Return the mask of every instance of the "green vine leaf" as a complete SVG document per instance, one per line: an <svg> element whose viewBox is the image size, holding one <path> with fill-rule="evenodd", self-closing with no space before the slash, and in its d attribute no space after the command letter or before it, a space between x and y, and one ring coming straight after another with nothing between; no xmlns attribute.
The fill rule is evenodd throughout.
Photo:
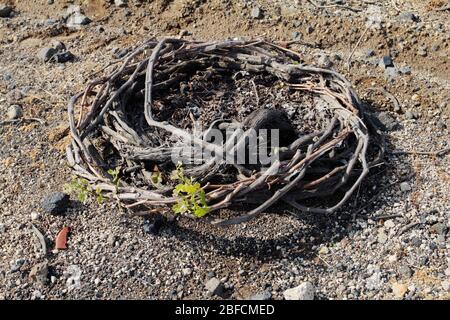
<svg viewBox="0 0 450 320"><path fill-rule="evenodd" d="M120 180L119 176L120 172L120 167L116 167L115 169L110 169L107 171L110 176L111 174L113 184L114 184L116 190L117 192L120 184Z"/></svg>
<svg viewBox="0 0 450 320"><path fill-rule="evenodd" d="M200 183L196 182L191 178L184 177L184 171L180 163L178 163L176 168L171 175L171 179L179 182L173 190L173 194L178 197L177 203L173 205L172 210L176 213L191 213L198 217L203 217L209 212L209 208L206 199L205 191L201 187Z"/></svg>
<svg viewBox="0 0 450 320"><path fill-rule="evenodd" d="M88 180L81 178L73 178L70 183L64 184L64 189L68 192L74 194L81 203L86 203L89 198L89 196L93 194L99 204L103 203L104 198L102 191L100 187L97 187L94 191L89 184Z"/></svg>

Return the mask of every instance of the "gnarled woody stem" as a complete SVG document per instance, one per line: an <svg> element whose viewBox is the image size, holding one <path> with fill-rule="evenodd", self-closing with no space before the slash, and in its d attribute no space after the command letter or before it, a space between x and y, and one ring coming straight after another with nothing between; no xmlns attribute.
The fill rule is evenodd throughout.
<svg viewBox="0 0 450 320"><path fill-rule="evenodd" d="M283 151L281 160L272 164L268 170L258 169L249 170L235 165L240 173L233 182L207 183L211 179L219 179L227 163L213 160L186 170L203 182L211 215L216 210L247 201L258 206L247 214L227 220L213 222L219 225L229 225L248 221L256 217L281 200L302 211L322 213L330 213L342 207L367 175L370 167L381 162L384 151L384 143L365 112L360 100L347 80L335 71L294 63L293 58L301 54L276 44L263 41L224 41L202 42L167 38L160 41L149 40L115 63L111 72L90 82L83 92L78 93L70 101L68 107L69 120L72 143L66 149L69 164L76 174L86 179L106 195L121 200L128 208L147 207L150 213L168 210L178 199L166 191L171 188L154 186L148 179L149 173L147 168L149 163L168 163L171 154L180 148L180 144L171 143L164 137L168 134L193 143L214 153L236 155L238 148L229 142L219 145L205 141L201 135L192 137L191 132L168 122L156 120L152 113L155 90L160 95L182 79L186 78L190 70L197 68L245 70L251 74L269 74L276 77L294 90L323 99L332 118L326 129L301 135ZM121 163L125 177L118 188L112 182L112 177L105 173L111 164L111 159L99 152L97 147L99 135L112 146L115 162ZM319 198L336 194L341 188L345 188L344 196L333 205L326 207L311 207L301 204L304 199ZM127 114L126 104L130 96L137 94L140 87L144 87L144 99L143 114ZM75 110L82 97L78 122L75 118ZM237 137L238 144L244 142L245 134ZM335 165L325 167L317 164L325 162ZM130 122L131 117L139 121Z"/></svg>

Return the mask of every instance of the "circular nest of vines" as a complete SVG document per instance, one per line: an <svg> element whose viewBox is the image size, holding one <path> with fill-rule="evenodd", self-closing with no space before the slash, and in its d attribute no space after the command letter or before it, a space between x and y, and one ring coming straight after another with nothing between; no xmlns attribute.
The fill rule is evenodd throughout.
<svg viewBox="0 0 450 320"><path fill-rule="evenodd" d="M330 213L342 207L360 185L371 169L381 163L384 151L382 139L349 82L341 75L331 70L304 65L300 54L279 44L262 41L226 41L204 42L167 38L160 41L150 40L131 51L123 58L113 62L102 71L105 75L93 80L69 102L68 109L72 142L66 149L69 164L76 175L88 181L90 189L117 200L131 212L141 215L160 213L169 214L182 198L182 192L176 190L180 182L173 178L173 172L177 172L181 181L194 186L193 204L203 208L202 214L207 214L216 225L228 225L247 221L265 212L274 204L283 202L301 211L316 213ZM268 165L243 163L235 164L216 158L184 163L181 168L173 161L173 155L184 145L194 145L215 153L233 154L248 138L247 132L259 125L258 129L279 129L281 141L276 153L278 157ZM208 142L206 138L211 129L232 130L233 135L220 144ZM244 209L224 220L218 210L230 207ZM195 217L192 207L179 210L185 216ZM198 205L194 197L200 197Z"/></svg>

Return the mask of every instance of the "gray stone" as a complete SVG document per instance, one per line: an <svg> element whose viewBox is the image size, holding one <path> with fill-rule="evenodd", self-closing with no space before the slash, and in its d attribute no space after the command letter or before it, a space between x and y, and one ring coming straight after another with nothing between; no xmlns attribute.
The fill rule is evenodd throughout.
<svg viewBox="0 0 450 320"><path fill-rule="evenodd" d="M164 220L162 216L158 215L152 220L146 220L143 225L143 228L146 233L150 234L155 235L159 233L161 228L163 225Z"/></svg>
<svg viewBox="0 0 450 320"><path fill-rule="evenodd" d="M385 220L384 227L385 227L389 229L391 229L395 227L395 224L393 220L387 220L386 222Z"/></svg>
<svg viewBox="0 0 450 320"><path fill-rule="evenodd" d="M0 5L0 16L1 18L5 18L10 17L11 14L13 10L11 9L13 8L7 5Z"/></svg>
<svg viewBox="0 0 450 320"><path fill-rule="evenodd" d="M379 290L383 283L383 281L381 278L381 273L379 272L374 272L370 277L366 279L366 282L365 287L369 290Z"/></svg>
<svg viewBox="0 0 450 320"><path fill-rule="evenodd" d="M44 21L44 25L47 26L49 26L54 25L60 22L60 20L58 19L47 19Z"/></svg>
<svg viewBox="0 0 450 320"><path fill-rule="evenodd" d="M108 235L107 240L108 245L112 246L113 247L114 247L117 240L117 236L113 234L109 234L111 235Z"/></svg>
<svg viewBox="0 0 450 320"><path fill-rule="evenodd" d="M69 51L65 51L65 52L58 53L56 56L56 59L58 63L63 63L74 60L75 56Z"/></svg>
<svg viewBox="0 0 450 320"><path fill-rule="evenodd" d="M115 58L119 59L123 57L128 53L128 49L124 48L125 49L120 49L115 52L114 57L117 57Z"/></svg>
<svg viewBox="0 0 450 320"><path fill-rule="evenodd" d="M444 234L440 235L438 235L436 240L439 248L444 249L446 249L446 238Z"/></svg>
<svg viewBox="0 0 450 320"><path fill-rule="evenodd" d="M251 17L255 19L261 19L263 16L262 12L260 8L260 7L257 6L255 7L251 10Z"/></svg>
<svg viewBox="0 0 450 320"><path fill-rule="evenodd" d="M299 40L301 38L301 34L297 31L294 31L292 34L292 39L295 40Z"/></svg>
<svg viewBox="0 0 450 320"><path fill-rule="evenodd" d="M121 7L126 7L128 4L128 0L115 0L114 2L116 6Z"/></svg>
<svg viewBox="0 0 450 320"><path fill-rule="evenodd" d="M398 69L398 70L400 74L404 74L408 75L411 74L411 70L412 70L410 66L405 66Z"/></svg>
<svg viewBox="0 0 450 320"><path fill-rule="evenodd" d="M68 291L70 291L81 288L81 280L82 270L76 265L70 265L64 273L67 277L66 283Z"/></svg>
<svg viewBox="0 0 450 320"><path fill-rule="evenodd" d="M270 300L272 296L271 292L267 291L266 291L255 294L248 299L251 300L258 300L263 301Z"/></svg>
<svg viewBox="0 0 450 320"><path fill-rule="evenodd" d="M447 124L442 120L439 120L437 124L437 127L442 130L445 130L447 128ZM450 124L450 121L449 122Z"/></svg>
<svg viewBox="0 0 450 320"><path fill-rule="evenodd" d="M439 44L434 44L431 46L431 50L434 52L436 52L440 50L440 48Z"/></svg>
<svg viewBox="0 0 450 320"><path fill-rule="evenodd" d="M404 278L410 278L412 275L412 271L410 267L406 265L402 265L398 270L399 274Z"/></svg>
<svg viewBox="0 0 450 320"><path fill-rule="evenodd" d="M419 266L426 266L428 264L429 260L427 256L421 256L419 259L418 264L419 262Z"/></svg>
<svg viewBox="0 0 450 320"><path fill-rule="evenodd" d="M182 274L185 276L190 276L192 273L192 269L190 268L183 268L182 270Z"/></svg>
<svg viewBox="0 0 450 320"><path fill-rule="evenodd" d="M62 192L55 192L44 198L41 204L42 209L48 213L53 214L53 215L60 214L65 212L69 204L69 199L70 199L69 195L66 194Z"/></svg>
<svg viewBox="0 0 450 320"><path fill-rule="evenodd" d="M397 68L393 67L386 67L384 73L386 78L391 80L396 78L398 75L399 74Z"/></svg>
<svg viewBox="0 0 450 320"><path fill-rule="evenodd" d="M95 28L96 32L101 33L103 33L105 30L104 26L100 25Z"/></svg>
<svg viewBox="0 0 450 320"><path fill-rule="evenodd" d="M17 89L14 89L10 91L6 94L6 99L9 103L13 104L20 101L23 97L24 95L21 90Z"/></svg>
<svg viewBox="0 0 450 320"><path fill-rule="evenodd" d="M42 286L48 283L48 264L45 262L41 262L43 263L36 264L31 270L29 274L30 279L31 279L37 283Z"/></svg>
<svg viewBox="0 0 450 320"><path fill-rule="evenodd" d="M378 114L378 119L381 123L383 126L385 131L389 131L394 130L397 126L398 124L396 120L387 112L382 112Z"/></svg>
<svg viewBox="0 0 450 320"><path fill-rule="evenodd" d="M393 61L391 57L389 56L384 56L380 59L379 64L379 66L385 69L389 67L393 67Z"/></svg>
<svg viewBox="0 0 450 320"><path fill-rule="evenodd" d="M71 4L73 5L69 5L66 11L66 14L69 15L75 14L77 13L81 13L81 7L79 5L75 5Z"/></svg>
<svg viewBox="0 0 450 320"><path fill-rule="evenodd" d="M320 248L318 252L320 255L324 255L329 253L329 251L328 247L324 246Z"/></svg>
<svg viewBox="0 0 450 320"><path fill-rule="evenodd" d="M398 17L399 20L405 22L417 22L419 20L418 18L414 13L410 12L403 12L399 14Z"/></svg>
<svg viewBox="0 0 450 320"><path fill-rule="evenodd" d="M427 55L427 52L425 48L419 48L417 52L418 55L424 57L428 56Z"/></svg>
<svg viewBox="0 0 450 320"><path fill-rule="evenodd" d="M450 267L446 269L444 273L446 276L450 277Z"/></svg>
<svg viewBox="0 0 450 320"><path fill-rule="evenodd" d="M309 282L304 282L298 286L293 288L288 289L283 292L283 297L284 295L285 300L314 300L315 290L314 286Z"/></svg>
<svg viewBox="0 0 450 320"><path fill-rule="evenodd" d="M449 280L445 280L441 282L442 287L445 291L449 291L450 287L450 282Z"/></svg>
<svg viewBox="0 0 450 320"><path fill-rule="evenodd" d="M405 111L405 116L406 118L412 120L410 119L415 119L415 116L413 112L409 111L407 111L406 113Z"/></svg>
<svg viewBox="0 0 450 320"><path fill-rule="evenodd" d="M223 284L220 280L215 277L209 279L206 284L205 287L210 294L215 295L222 296L225 290L225 288Z"/></svg>
<svg viewBox="0 0 450 320"><path fill-rule="evenodd" d="M330 68L333 64L333 63L327 55L321 55L318 60L318 63L320 67L325 68Z"/></svg>
<svg viewBox="0 0 450 320"><path fill-rule="evenodd" d="M23 112L21 107L18 105L12 105L8 108L7 115L7 119L10 120L14 120L22 117L23 116Z"/></svg>
<svg viewBox="0 0 450 320"><path fill-rule="evenodd" d="M78 27L89 24L92 20L80 13L74 13L74 14L70 16L67 20L67 24L66 22L67 27L71 28Z"/></svg>
<svg viewBox="0 0 450 320"><path fill-rule="evenodd" d="M411 187L408 182L402 182L400 185L400 189L402 192L406 192L411 191Z"/></svg>
<svg viewBox="0 0 450 320"><path fill-rule="evenodd" d="M19 271L21 267L25 264L25 259L18 259L16 260L11 262L10 267L11 267L10 270L11 272L15 272Z"/></svg>
<svg viewBox="0 0 450 320"><path fill-rule="evenodd" d="M39 213L35 211L34 211L30 213L31 220L32 220L34 221L39 219Z"/></svg>
<svg viewBox="0 0 450 320"><path fill-rule="evenodd" d="M366 56L367 57L371 57L375 56L375 51L373 49L369 49L368 51L367 49Z"/></svg>
<svg viewBox="0 0 450 320"><path fill-rule="evenodd" d="M331 57L331 60L336 62L341 61L342 61L342 59L341 55L337 54L333 54Z"/></svg>
<svg viewBox="0 0 450 320"><path fill-rule="evenodd" d="M445 235L447 233L447 229L448 229L446 225L442 223L436 223L431 226L430 231L433 233L441 235Z"/></svg>
<svg viewBox="0 0 450 320"><path fill-rule="evenodd" d="M413 237L411 240L411 244L416 247L418 247L422 244L422 240L421 239L417 237Z"/></svg>
<svg viewBox="0 0 450 320"><path fill-rule="evenodd" d="M51 59L55 57L58 52L58 50L54 48L50 47L46 47L41 49L40 49L37 55L37 56L41 61L46 62L50 61Z"/></svg>
<svg viewBox="0 0 450 320"><path fill-rule="evenodd" d="M377 236L377 241L378 243L383 244L387 242L388 238L388 237L384 231L385 230L380 229Z"/></svg>
<svg viewBox="0 0 450 320"><path fill-rule="evenodd" d="M58 51L65 51L66 49L66 47L64 43L60 41L56 40L52 40L51 43L51 47L57 50Z"/></svg>

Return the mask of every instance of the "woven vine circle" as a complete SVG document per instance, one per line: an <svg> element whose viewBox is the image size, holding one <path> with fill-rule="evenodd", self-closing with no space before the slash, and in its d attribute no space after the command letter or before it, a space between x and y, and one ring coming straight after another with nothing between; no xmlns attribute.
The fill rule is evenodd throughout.
<svg viewBox="0 0 450 320"><path fill-rule="evenodd" d="M293 103L295 99L308 99L316 128L298 127L298 123L307 123L302 119L296 123L297 135L279 151L279 159L266 167L245 167L214 160L185 166L185 174L201 185L208 208L208 216L213 217L215 211L235 205L243 205L247 213L226 219L213 220L218 225L234 224L250 220L278 202L284 202L301 211L317 213L330 213L342 207L366 177L371 167L380 164L384 150L382 140L350 83L341 75L334 71L302 64L301 55L279 44L262 41L221 41L205 42L168 38L159 41L150 40L131 51L123 58L113 62L103 70L104 75L89 82L84 90L72 97L68 105L70 128L72 140L66 150L69 165L77 176L87 180L91 189L101 192L103 196L118 199L123 206L141 214L166 213L180 200L174 192L175 183L168 178L175 165L171 160L174 151L190 137L189 143L219 152L234 152L233 144L225 142L220 145L207 142L203 139L207 131L230 123L230 119L210 117L212 109L200 108L189 101L200 89L203 99L212 100L222 79L235 87L226 94L239 94L248 98L239 87L238 78L244 78L256 90L251 103L253 110L261 108L255 81L265 82L259 87L272 95L291 101L291 114L300 110L300 105ZM245 121L238 114L233 121L237 142L245 140ZM194 135L194 119L202 116L207 128ZM236 115L237 108L245 108L241 105L221 109Z"/></svg>

